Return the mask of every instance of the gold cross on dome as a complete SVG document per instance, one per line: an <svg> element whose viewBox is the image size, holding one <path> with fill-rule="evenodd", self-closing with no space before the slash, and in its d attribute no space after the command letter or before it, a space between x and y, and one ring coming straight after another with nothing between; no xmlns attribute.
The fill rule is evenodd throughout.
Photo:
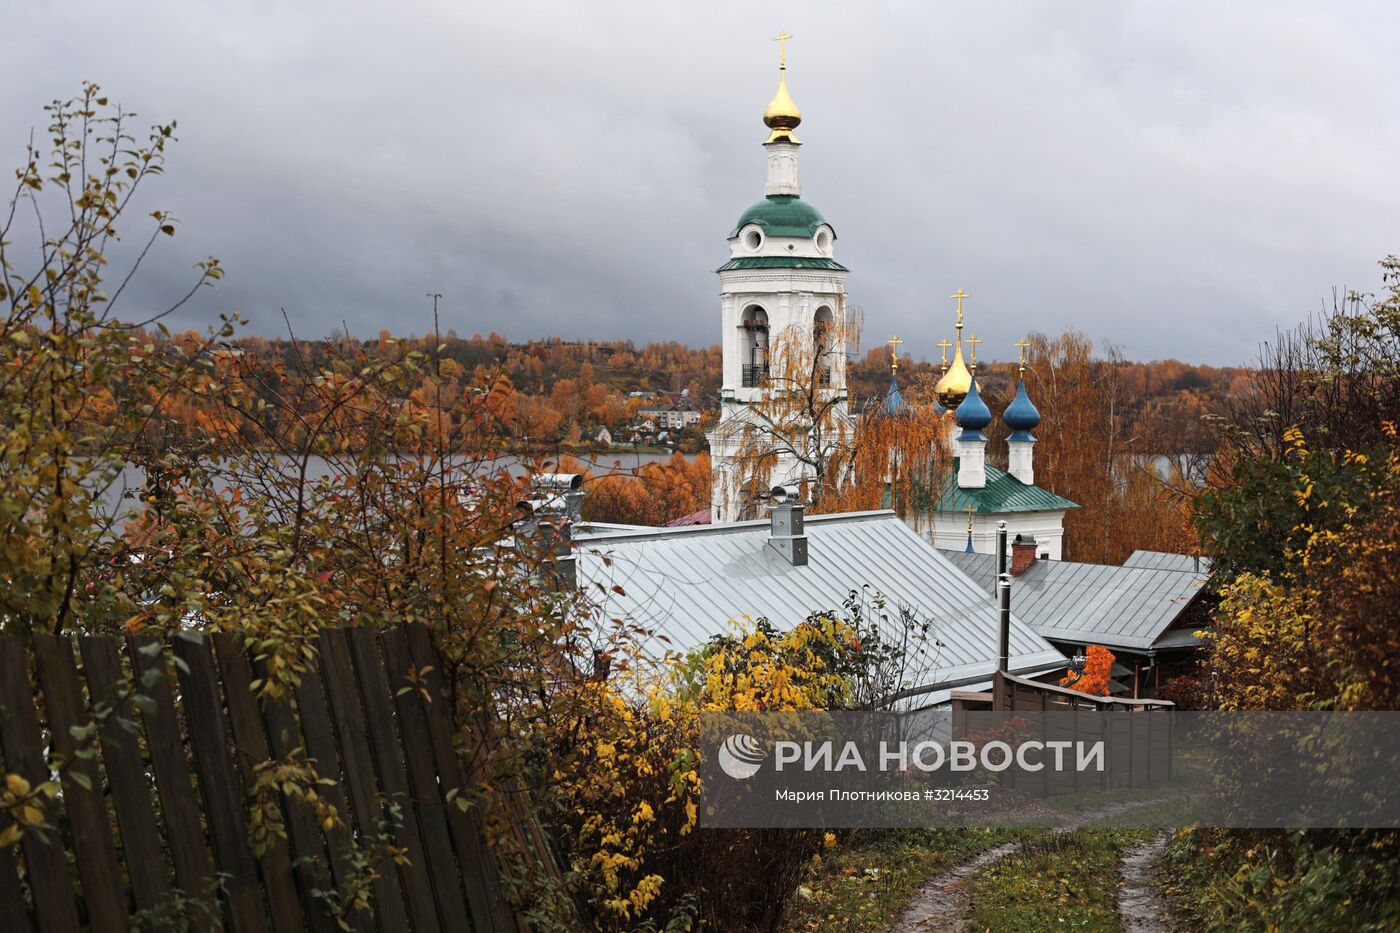
<svg viewBox="0 0 1400 933"><path fill-rule="evenodd" d="M974 335L970 335L967 341L970 347L971 354L970 359L970 368L975 370L976 366L976 345L985 342Z"/></svg>
<svg viewBox="0 0 1400 933"><path fill-rule="evenodd" d="M947 370L947 351L954 345L945 338L936 345L941 349L942 353L941 367L945 373Z"/></svg>
<svg viewBox="0 0 1400 933"><path fill-rule="evenodd" d="M972 297L960 288L954 294L949 296L952 299L956 299L957 303L957 325L960 329L963 324L963 315L962 304L963 300Z"/></svg>
<svg viewBox="0 0 1400 933"><path fill-rule="evenodd" d="M1020 351L1019 373L1023 375L1026 368L1026 351L1030 345L1029 341L1023 339L1014 344Z"/></svg>
<svg viewBox="0 0 1400 933"><path fill-rule="evenodd" d="M785 32L780 32L777 36L773 37L772 41L776 41L780 43L780 68L785 69L785 42L795 37Z"/></svg>
<svg viewBox="0 0 1400 933"><path fill-rule="evenodd" d="M970 537L973 532L973 524L974 506L970 504L966 508L968 519L968 533Z"/></svg>
<svg viewBox="0 0 1400 933"><path fill-rule="evenodd" d="M885 342L891 346L892 353L891 358L891 368L892 372L896 371L898 366L898 360L897 356L898 348L904 341L896 335L889 340Z"/></svg>

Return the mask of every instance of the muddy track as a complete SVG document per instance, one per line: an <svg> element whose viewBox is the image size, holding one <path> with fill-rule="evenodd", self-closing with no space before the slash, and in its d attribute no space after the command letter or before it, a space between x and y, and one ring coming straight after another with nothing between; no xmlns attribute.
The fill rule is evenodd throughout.
<svg viewBox="0 0 1400 933"><path fill-rule="evenodd" d="M1125 933L1168 933L1171 927L1168 921L1168 906L1161 892L1155 864L1165 850L1171 834L1163 830L1151 839L1126 849L1121 859L1119 869L1120 886L1117 901L1117 910L1120 923Z"/></svg>
<svg viewBox="0 0 1400 933"><path fill-rule="evenodd" d="M924 885L917 896L908 904L891 927L891 933L960 933L966 928L968 902L967 881L1013 853L1022 845L1022 840L997 845L940 874ZM1085 813L1066 825L1048 830L1048 834L1055 835L1080 829L1123 812L1160 803L1156 800L1138 800ZM1144 860L1144 866L1150 865L1152 856ZM1155 928L1141 927L1143 933Z"/></svg>
<svg viewBox="0 0 1400 933"><path fill-rule="evenodd" d="M1020 846L1020 841L1001 844L988 849L971 859L942 873L926 884L915 899L906 907L892 927L893 931L961 931L965 924L964 918L967 896L962 884L989 866L1007 857Z"/></svg>

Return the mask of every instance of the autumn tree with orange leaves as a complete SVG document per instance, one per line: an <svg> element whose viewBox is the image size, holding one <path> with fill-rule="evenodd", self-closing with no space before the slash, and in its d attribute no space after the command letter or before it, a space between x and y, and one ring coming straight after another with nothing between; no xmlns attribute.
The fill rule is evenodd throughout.
<svg viewBox="0 0 1400 933"><path fill-rule="evenodd" d="M1053 338L1033 333L1027 362L1026 385L1043 418L1041 429L1036 432L1035 463L1037 483L1080 504L1065 515L1065 559L1093 563L1119 564L1136 548L1183 553L1200 553L1191 518L1191 502L1197 483L1177 465L1169 463L1166 477L1157 472L1166 437L1146 431L1137 423L1135 398L1124 383L1124 365L1115 350L1096 357L1092 342L1082 333L1070 331Z"/></svg>
<svg viewBox="0 0 1400 933"><path fill-rule="evenodd" d="M1100 645L1089 645L1086 651L1086 659L1082 672L1067 670L1065 676L1058 682L1064 686L1068 686L1079 692L1095 696L1109 696L1112 670L1116 657L1108 648Z"/></svg>

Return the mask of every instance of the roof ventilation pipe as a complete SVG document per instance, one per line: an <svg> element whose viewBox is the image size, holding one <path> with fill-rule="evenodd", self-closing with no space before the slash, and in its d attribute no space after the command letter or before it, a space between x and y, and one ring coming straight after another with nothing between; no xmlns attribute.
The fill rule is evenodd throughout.
<svg viewBox="0 0 1400 933"><path fill-rule="evenodd" d="M997 587L999 607L998 660L998 670L1004 673L1009 671L1010 649L1009 642L1010 638L1011 604L1011 575L1007 569L1008 549L1008 539L1007 524L1005 520L997 522Z"/></svg>
<svg viewBox="0 0 1400 933"><path fill-rule="evenodd" d="M808 562L808 543L804 530L804 505L798 501L799 491L794 487L774 486L768 495L773 503L770 514L770 538L767 544L793 566L806 566Z"/></svg>

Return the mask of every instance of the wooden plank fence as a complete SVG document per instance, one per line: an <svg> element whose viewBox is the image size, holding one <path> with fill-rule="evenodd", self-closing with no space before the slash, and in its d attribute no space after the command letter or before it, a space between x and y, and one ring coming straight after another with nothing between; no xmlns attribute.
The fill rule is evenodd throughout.
<svg viewBox="0 0 1400 933"><path fill-rule="evenodd" d="M1048 767L1035 774L1008 773L1010 785L1049 796L1104 789L1149 787L1172 779L1173 724L1169 716L1149 715L1173 709L1175 704L1164 700L1096 696L998 671L993 676L992 691L981 693L953 692L951 696L953 734L963 736L969 732L967 714L991 712L1006 716L1026 712L1039 741L1106 741L1107 753L1104 772L1054 771ZM1134 714L1105 716L1105 712Z"/></svg>
<svg viewBox="0 0 1400 933"><path fill-rule="evenodd" d="M491 776L473 772L458 746L446 681L426 628L410 626L390 630L328 629L319 634L319 664L303 675L293 697L263 703L252 690L260 667L237 635L184 633L164 642L151 636L34 636L32 643L0 637L0 770L21 776L35 787L61 773L61 790L47 805L48 830L23 834L18 845L0 849L0 931L116 931L161 925L161 917L238 931L358 930L500 933L527 929L503 896L495 852L484 841L477 813L449 799ZM332 784L315 789L338 812L342 825L326 828L303 802L276 797L286 831L256 856L250 842L248 817L260 764L307 760ZM405 852L407 862L375 861L368 909L351 909L326 895L366 877L368 843L382 839ZM511 836L524 843L544 872L557 873L540 832L527 815L517 814Z"/></svg>

